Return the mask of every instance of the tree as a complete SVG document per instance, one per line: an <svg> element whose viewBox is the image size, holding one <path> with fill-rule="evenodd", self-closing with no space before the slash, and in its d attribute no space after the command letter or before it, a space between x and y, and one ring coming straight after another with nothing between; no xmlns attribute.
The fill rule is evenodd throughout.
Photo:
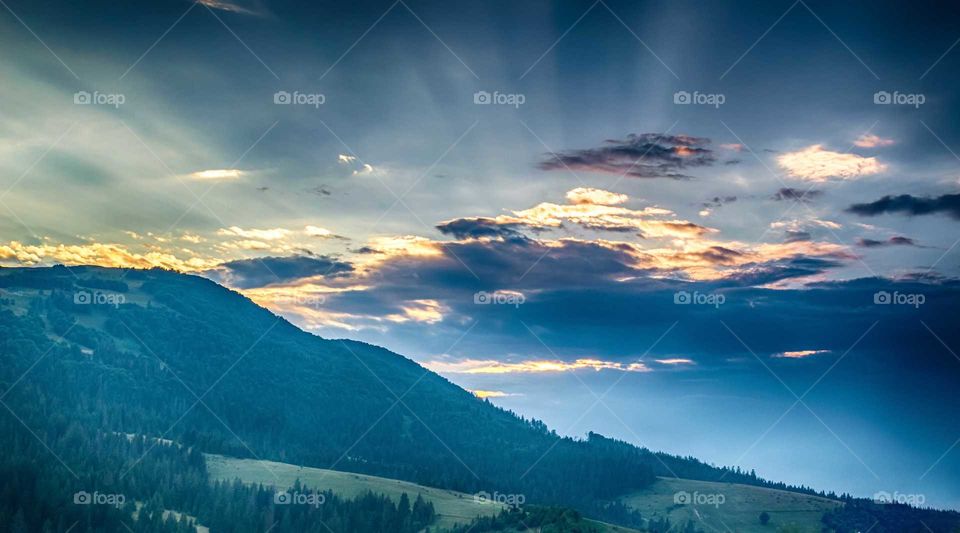
<svg viewBox="0 0 960 533"><path fill-rule="evenodd" d="M766 525L769 523L770 519L770 515L765 511L759 515L759 521L761 525Z"/></svg>

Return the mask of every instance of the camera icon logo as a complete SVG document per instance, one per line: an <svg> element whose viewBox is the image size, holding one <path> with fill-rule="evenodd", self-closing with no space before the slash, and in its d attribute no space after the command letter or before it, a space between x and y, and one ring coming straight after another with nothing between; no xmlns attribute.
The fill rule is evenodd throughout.
<svg viewBox="0 0 960 533"><path fill-rule="evenodd" d="M674 93L673 100L674 104L678 104L683 105L690 104L692 100L690 92L685 91L679 91Z"/></svg>
<svg viewBox="0 0 960 533"><path fill-rule="evenodd" d="M92 103L92 96L90 92L84 91L79 91L74 94L74 103L80 105L88 105Z"/></svg>
<svg viewBox="0 0 960 533"><path fill-rule="evenodd" d="M692 298L690 293L686 291L679 291L674 294L674 303L677 304L683 305L692 303Z"/></svg>
<svg viewBox="0 0 960 533"><path fill-rule="evenodd" d="M92 498L90 493L81 490L77 492L73 495L73 503L77 505L88 505L92 503Z"/></svg>
<svg viewBox="0 0 960 533"><path fill-rule="evenodd" d="M274 94L273 100L275 104L284 105L289 105L292 101L291 94L286 91L279 91Z"/></svg>
<svg viewBox="0 0 960 533"><path fill-rule="evenodd" d="M79 291L74 294L74 304L81 305L89 305L92 301L92 296L89 292L83 291Z"/></svg>
<svg viewBox="0 0 960 533"><path fill-rule="evenodd" d="M890 93L886 91L879 91L874 94L873 100L875 104L885 105L892 103L892 97Z"/></svg>
<svg viewBox="0 0 960 533"><path fill-rule="evenodd" d="M490 93L486 91L478 91L474 93L473 98L475 104L484 105L492 103L492 99Z"/></svg>
<svg viewBox="0 0 960 533"><path fill-rule="evenodd" d="M886 305L892 303L892 298L890 293L886 291L879 291L874 294L874 304L882 305Z"/></svg>
<svg viewBox="0 0 960 533"><path fill-rule="evenodd" d="M291 502L291 495L287 492L277 492L274 496L274 505L289 505Z"/></svg>
<svg viewBox="0 0 960 533"><path fill-rule="evenodd" d="M474 304L490 304L491 300L490 294L484 291L481 291L474 294Z"/></svg>
<svg viewBox="0 0 960 533"><path fill-rule="evenodd" d="M474 495L474 501L481 503L485 503L491 501L491 496L488 492L484 491L480 491Z"/></svg>
<svg viewBox="0 0 960 533"><path fill-rule="evenodd" d="M680 491L676 493L675 492L673 500L676 505L689 505L692 501L691 494L685 491Z"/></svg>

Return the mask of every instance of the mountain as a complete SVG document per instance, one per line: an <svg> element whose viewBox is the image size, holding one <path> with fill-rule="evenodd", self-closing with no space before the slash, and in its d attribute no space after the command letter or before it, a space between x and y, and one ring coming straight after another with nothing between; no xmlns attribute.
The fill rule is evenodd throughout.
<svg viewBox="0 0 960 533"><path fill-rule="evenodd" d="M692 459L659 454L592 433L585 439L561 438L537 420L526 420L480 399L406 358L379 347L353 341L324 339L307 333L238 294L204 278L160 270L131 270L59 266L0 269L0 391L2 442L12 455L0 464L8 483L34 485L30 494L8 488L0 525L26 523L76 508L49 508L80 492L115 490L152 505L147 509L179 509L196 514L204 497L212 505L228 500L225 492L247 490L223 486L210 495L203 454L216 454L369 474L467 493L522 495L526 502L575 507L592 516L635 526L643 519L619 500L620 496L642 490L670 471L685 478L734 482L806 492L813 491L763 481L752 474L716 468ZM36 502L36 493L52 490L59 496ZM390 505L373 500L355 505Z"/></svg>

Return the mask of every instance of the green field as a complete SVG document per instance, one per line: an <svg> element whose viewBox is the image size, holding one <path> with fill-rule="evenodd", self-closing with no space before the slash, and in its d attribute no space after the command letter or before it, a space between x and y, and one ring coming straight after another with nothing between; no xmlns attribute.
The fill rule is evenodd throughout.
<svg viewBox="0 0 960 533"><path fill-rule="evenodd" d="M271 461L232 458L218 455L206 455L207 467L212 479L231 481L238 478L247 483L257 483L274 486L279 489L288 489L298 478L303 485L320 490L329 490L339 495L351 497L370 491L396 499L405 492L412 501L418 494L432 502L439 517L438 526L448 528L456 524L466 524L478 516L495 515L504 507L493 502L476 500L473 495L453 491L427 487L403 481L359 474L299 466Z"/></svg>
<svg viewBox="0 0 960 533"><path fill-rule="evenodd" d="M772 489L736 484L699 481L669 478L660 478L652 487L622 498L623 502L641 512L645 518L668 517L672 523L682 524L692 519L700 529L709 532L715 531L743 533L774 533L786 526L794 526L790 531L820 532L823 513L837 506L839 502L825 498ZM684 492L690 495L690 500L698 498L697 502L680 505L675 503L675 494ZM759 523L759 515L765 511L770 515L769 525L764 526Z"/></svg>

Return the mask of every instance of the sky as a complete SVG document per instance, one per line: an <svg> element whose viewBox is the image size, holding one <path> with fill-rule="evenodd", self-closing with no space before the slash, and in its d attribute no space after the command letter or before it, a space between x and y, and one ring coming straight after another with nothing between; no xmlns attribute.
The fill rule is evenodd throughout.
<svg viewBox="0 0 960 533"><path fill-rule="evenodd" d="M0 14L0 266L93 264L129 268L165 267L208 277L253 299L318 336L366 340L407 356L488 400L576 437L591 430L659 450L750 469L772 479L865 496L881 491L922 496L929 506L960 508L960 426L957 422L960 335L955 326L960 288L960 128L958 124L959 13L939 3L701 2L331 2L184 0L127 3L2 0Z"/></svg>

